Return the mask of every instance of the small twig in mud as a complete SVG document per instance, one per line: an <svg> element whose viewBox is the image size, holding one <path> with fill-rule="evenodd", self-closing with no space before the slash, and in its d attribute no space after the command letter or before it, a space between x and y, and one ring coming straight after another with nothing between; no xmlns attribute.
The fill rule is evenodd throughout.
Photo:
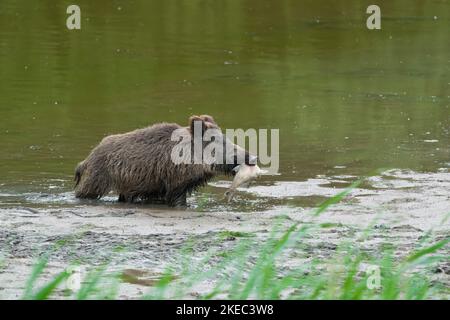
<svg viewBox="0 0 450 320"><path fill-rule="evenodd" d="M69 210L67 210L67 213L70 213L79 217L86 217L82 215L73 211Z"/></svg>
<svg viewBox="0 0 450 320"><path fill-rule="evenodd" d="M17 209L24 210L30 212L34 214L38 214L41 213L37 210L32 208L26 207L20 207Z"/></svg>

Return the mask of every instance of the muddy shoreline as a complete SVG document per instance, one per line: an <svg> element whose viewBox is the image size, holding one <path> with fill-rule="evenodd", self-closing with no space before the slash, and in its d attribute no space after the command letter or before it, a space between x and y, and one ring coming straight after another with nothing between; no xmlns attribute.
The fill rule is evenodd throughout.
<svg viewBox="0 0 450 320"><path fill-rule="evenodd" d="M120 290L119 299L134 299L145 293L165 267L176 262L177 257L187 242L193 242L193 255L200 256L212 248L222 251L231 250L241 235L251 235L257 241L264 241L275 224L288 228L292 224L310 222L312 207L276 206L268 210L249 212L236 210L222 211L190 209L177 211L172 209L137 205L100 204L92 205L80 203L61 207L36 204L32 206L13 206L3 205L0 209L0 243L2 243L0 277L0 297L8 299L20 298L29 273L37 258L63 240L65 244L51 254L50 264L44 275L42 281L76 261L88 267L97 266L107 262L116 270L126 270L127 278ZM414 248L423 234L433 228L433 242L448 236L450 229L448 221L442 222L449 210L447 191L450 184L449 173L420 175L406 172L392 172L388 175L371 178L369 182L370 186L356 189L340 203L331 207L317 219L317 223L328 226L304 238L305 248L313 257L331 256L339 243L344 240L353 241L372 223L371 237L359 244L366 250L376 252L384 242L395 244L398 258ZM272 186L254 186L240 192L240 200L249 197L270 197L270 192L288 193L287 197L293 197L302 192L298 184L279 183ZM314 182L310 181L308 187L313 196L324 196L343 189L331 187L338 180L334 178L314 186ZM436 281L450 289L450 269L448 261L438 265L430 276ZM195 298L200 292L193 292L186 298ZM120 254L113 254L118 248L123 248ZM443 254L450 255L448 245ZM294 262L286 260L286 267ZM219 183L214 187L222 190Z"/></svg>

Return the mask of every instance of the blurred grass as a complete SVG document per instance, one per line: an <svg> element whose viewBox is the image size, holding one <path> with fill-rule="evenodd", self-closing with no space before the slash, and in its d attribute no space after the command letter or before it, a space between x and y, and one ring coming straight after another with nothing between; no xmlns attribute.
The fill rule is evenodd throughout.
<svg viewBox="0 0 450 320"><path fill-rule="evenodd" d="M293 224L287 228L283 225L287 220L277 220L267 238L263 239L251 234L227 231L218 234L218 242L233 238L235 245L227 251L220 251L213 246L200 257L193 249L195 242L189 242L180 252L177 261L169 266L147 293L141 296L142 299L165 299L184 298L195 292L203 292L198 295L199 299L381 299L426 299L447 292L431 281L432 269L437 263L450 260L443 249L450 243L450 237L432 242L432 230L427 231L418 242L416 248L407 253L403 252L403 258L398 258L395 253L399 249L390 243L383 245L379 251L370 252L358 245L372 234L375 221L368 226L357 239L342 239L330 257L317 257L313 254L308 256L302 246L306 236L319 235L321 229L330 227L330 223L319 223L314 220L317 216L326 213L327 208L345 198L362 181L357 181L340 193L319 205L311 215L311 221ZM118 272L111 274L105 264L91 271L82 279L80 288L65 297L75 299L113 299L117 297L122 278ZM48 263L48 254L38 259L25 286L23 299L49 299L70 275L67 269L55 275L43 285L36 289L36 282L42 275ZM380 271L380 287L371 289L368 285L371 275L365 271L368 266L373 266ZM286 261L291 262L289 267L284 266Z"/></svg>

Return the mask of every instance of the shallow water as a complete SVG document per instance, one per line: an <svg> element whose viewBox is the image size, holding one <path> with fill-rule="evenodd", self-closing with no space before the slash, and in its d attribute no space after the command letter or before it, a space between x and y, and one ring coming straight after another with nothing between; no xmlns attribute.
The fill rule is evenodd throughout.
<svg viewBox="0 0 450 320"><path fill-rule="evenodd" d="M37 2L4 0L0 12L0 135L0 205L55 206L80 205L71 195L73 168L104 135L126 131L161 121L186 122L189 115L204 113L212 114L223 128L280 128L280 175L262 178L250 191L249 204L240 208L249 211L288 205L310 206L335 193L334 189L321 187L322 183L343 187L350 181L380 168L408 169L418 173L436 173L449 168L450 43L448 39L450 5L449 1L395 1L382 1L382 31L370 31L365 28L365 7L358 1L338 1L332 6L326 1L309 1L303 2L250 0L235 2L115 1L78 1L82 11L82 31L68 31L65 27L66 9L63 3L48 1ZM223 182L219 181L192 197L189 203L195 208L213 211L230 209L220 202ZM113 198L106 198L105 203L113 203Z"/></svg>
<svg viewBox="0 0 450 320"><path fill-rule="evenodd" d="M449 127L450 123L450 2L446 0L426 1L376 1L382 12L382 31L366 30L366 5L363 1L279 0L206 1L202 0L100 1L76 0L82 11L82 31L68 31L65 26L67 3L59 1L1 0L0 12L0 298L18 298L38 256L62 240L69 244L54 252L44 280L78 260L90 267L109 261L117 247L129 248L111 266L128 273L129 288L118 298L138 297L170 263L177 263L176 256L187 242L196 240L192 256L198 260L212 247L224 252L233 247L233 237L222 238L223 232L243 232L263 241L277 220L287 227L309 221L314 206L334 195L360 177L386 168L367 179L344 200L317 218L325 227L303 239L306 253L318 258L331 257L340 243L347 241L376 256L385 244L393 244L399 257L413 250L427 231L434 228L431 241L441 240L449 235L450 189ZM212 114L222 128L280 129L280 175L262 177L247 189L240 188L234 202L228 203L222 197L231 180L220 177L188 199L190 211L177 211L161 206L116 203L116 196L110 195L99 201L81 201L73 198L73 169L105 135L127 131L161 121L185 124L190 114ZM446 293L437 298L447 297L450 286L448 259L427 273L434 282L442 284ZM372 225L370 237L360 243L357 236ZM283 269L302 262L289 259L281 262ZM449 246L442 249L443 256L449 256Z"/></svg>

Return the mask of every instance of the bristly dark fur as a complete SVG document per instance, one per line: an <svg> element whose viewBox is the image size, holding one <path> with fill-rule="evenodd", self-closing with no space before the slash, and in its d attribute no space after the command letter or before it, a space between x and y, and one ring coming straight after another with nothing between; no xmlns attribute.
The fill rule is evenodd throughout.
<svg viewBox="0 0 450 320"><path fill-rule="evenodd" d="M87 158L78 165L75 171L75 195L79 198L98 199L111 191L119 193L119 201L130 202L137 200L152 202L162 202L172 206L186 206L186 195L204 185L217 174L231 174L231 169L238 164L216 166L203 164L174 164L171 159L171 150L178 143L171 140L172 132L177 129L186 130L187 134L192 130L194 121L202 121L203 128L219 128L213 118L207 115L190 117L189 127L183 127L177 124L165 123L156 124L149 127L122 134L112 135L104 138L99 145L95 147ZM245 159L248 160L248 153L235 145L235 149L245 152Z"/></svg>

